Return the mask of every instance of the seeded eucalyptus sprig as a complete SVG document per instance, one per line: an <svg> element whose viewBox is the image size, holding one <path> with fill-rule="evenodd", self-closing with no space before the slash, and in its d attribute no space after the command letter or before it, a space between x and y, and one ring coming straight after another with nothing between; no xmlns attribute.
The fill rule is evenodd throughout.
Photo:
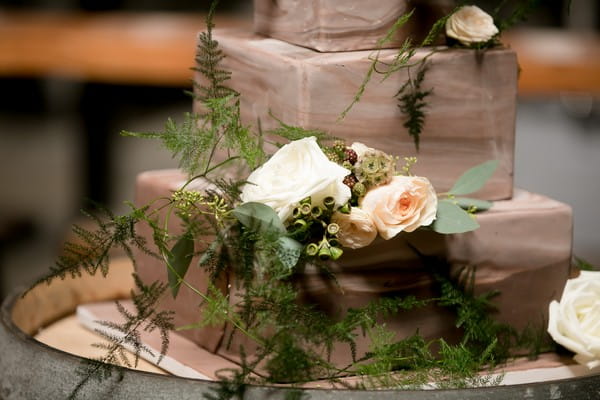
<svg viewBox="0 0 600 400"><path fill-rule="evenodd" d="M314 257L323 261L339 259L343 253L337 237L339 230L339 225L332 221L332 217L336 210L334 197L326 197L320 205L313 205L310 197L301 200L297 207L293 209L292 216L289 223L290 237L295 239L302 243L306 243L305 248L305 254L309 257Z"/></svg>

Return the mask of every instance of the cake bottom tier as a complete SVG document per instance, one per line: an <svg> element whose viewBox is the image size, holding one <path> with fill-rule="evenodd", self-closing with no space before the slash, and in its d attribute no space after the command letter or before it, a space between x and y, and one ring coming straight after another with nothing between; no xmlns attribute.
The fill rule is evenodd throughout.
<svg viewBox="0 0 600 400"><path fill-rule="evenodd" d="M333 316L342 314L349 308L366 305L369 301L386 296L414 295L418 298L431 297L433 293L430 265L430 260L442 260L452 274L465 269L475 272L474 290L477 294L495 290L500 293L492 300L497 310L492 314L499 320L520 329L528 325L540 327L546 324L549 302L560 298L564 284L570 273L572 241L572 212L569 206L544 196L516 189L514 199L495 202L491 210L476 215L480 228L475 231L462 234L442 235L424 231L399 236L389 241L379 240L370 246L357 250L346 250L341 262L331 266L337 277L337 284L314 268L309 268L295 278L301 299L316 305L325 312ZM386 320L386 326L394 331L399 338L409 336L417 332L429 339L443 337L451 341L460 335L451 312L439 307L428 307L404 312ZM239 350L242 345L247 353L252 353L252 343L240 334L235 333L229 341L230 326L221 326L181 332L188 338L209 350L233 361L239 361ZM149 203L155 198L167 196L185 181L184 175L176 170L145 172L138 177L136 200L139 205ZM200 320L198 305L202 299L186 288L182 288L177 299L168 298L164 303L165 308L176 312L176 325L186 325ZM139 254L137 272L144 281L166 280L166 268L159 260ZM206 290L209 276L193 263L186 277L198 290ZM346 345L333 350L332 361L339 364L350 362L350 351ZM239 301L234 282L222 281L219 286L224 291L229 291L231 303ZM368 340L359 336L357 351L359 355L368 350ZM152 242L150 229L141 232ZM169 222L175 230L178 222L173 219Z"/></svg>

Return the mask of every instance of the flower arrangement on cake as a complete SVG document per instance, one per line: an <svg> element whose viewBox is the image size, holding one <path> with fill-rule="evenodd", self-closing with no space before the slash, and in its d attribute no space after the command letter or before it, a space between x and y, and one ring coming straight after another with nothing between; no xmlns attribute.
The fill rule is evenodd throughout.
<svg viewBox="0 0 600 400"><path fill-rule="evenodd" d="M486 162L466 171L449 191L437 194L427 177L413 175L414 157L400 159L366 143L349 143L320 131L290 126L280 121L279 128L266 132L253 130L241 122L239 94L225 85L231 74L220 67L223 55L212 35L215 2L207 18L207 32L201 33L197 70L205 78L195 91L204 111L188 115L182 125L169 121L163 133L130 133L125 135L159 139L180 159L180 167L190 176L178 190L145 204L132 205L128 215L91 216L99 223L96 231L74 228L84 243L70 244L44 281L90 273L108 274L110 248L122 248L136 265L135 251L160 259L168 277L162 282L147 282L135 275L136 289L131 293L135 310L118 307L126 323L106 322L107 356L82 366L82 380L73 393L95 377L109 375L117 364L132 366L147 349L138 331L160 331L162 338L161 356L167 352L170 332L175 329L172 312L159 306L166 296L177 297L183 287L197 295L198 319L180 330L226 325L230 328L224 340L237 353L239 369L220 371L221 385L213 398L226 399L242 394L248 383L283 383L298 386L317 380L327 380L331 386L362 388L420 388L433 382L438 387L461 387L491 384L499 379L482 373L516 355L533 354L552 347L535 324L520 330L492 319L494 291L477 293L473 288L475 270L466 265L457 272L444 260L425 254L409 243L408 248L418 257L432 287L430 297L384 295L360 307L350 307L332 315L310 300L300 283L307 270L315 271L326 279L334 294L344 295L335 275L348 255L373 244L426 231L441 234L465 233L479 228L474 213L491 208L491 202L465 197L479 190L493 174L497 161ZM590 316L581 324L597 326L597 304L570 300L570 291L598 291L597 280L583 288L572 282L559 305L551 304L550 333L560 343L580 353L579 359L593 366L599 361L594 328L585 328L582 342L573 341L573 312ZM498 32L481 10L467 6L440 21L430 35L446 25L447 34L462 46L477 47L494 40ZM388 317L416 310L427 314L433 307L446 309L459 336L430 338L415 328L409 336L400 337L385 324ZM415 117L408 124L420 129L424 96L416 95L410 107ZM205 289L197 287L186 277L190 268L202 270L208 278ZM357 347L358 338L368 338L368 350ZM335 351L349 355L342 361L331 359ZM124 348L134 348L134 360L125 355ZM140 226L150 230L150 236L140 234ZM170 229L174 220L178 228Z"/></svg>

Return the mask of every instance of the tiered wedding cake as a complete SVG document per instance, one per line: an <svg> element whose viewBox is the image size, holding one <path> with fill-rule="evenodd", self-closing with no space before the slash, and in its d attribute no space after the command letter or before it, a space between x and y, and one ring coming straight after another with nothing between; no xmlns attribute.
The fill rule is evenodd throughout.
<svg viewBox="0 0 600 400"><path fill-rule="evenodd" d="M345 251L342 261L333 266L340 288L315 271L307 270L298 279L298 285L305 299L333 314L365 304L371 299L394 294L431 295L429 275L425 272L423 255L443 258L457 270L466 265L476 271L475 292L497 290L501 293L495 300L498 319L521 329L529 323L539 326L545 325L549 303L560 296L570 269L572 242L572 214L569 206L540 195L513 188L513 166L518 65L515 53L511 49L497 48L478 51L464 48L419 49L412 59L417 61L427 57L428 69L422 85L433 90L428 98L425 122L418 151L403 126L404 117L393 97L405 81L415 74L416 68L403 68L382 81L375 75L361 98L340 122L339 116L353 100L370 66L376 42L407 9L407 2L395 0L362 1L309 0L305 1L255 0L255 33L231 30L214 32L226 56L223 67L233 72L229 86L241 93L241 112L245 123L255 125L259 119L263 130L275 127L278 123L269 113L287 124L326 131L351 143L357 141L400 157L416 156L415 174L429 177L438 193L447 191L462 172L484 161L498 159L499 165L491 180L476 194L477 198L495 201L491 210L476 215L480 228L472 232L442 236L430 231L423 231L385 241L381 240L361 249ZM427 308L414 310L391 319L387 324L402 337L418 331L425 337L455 337L453 322L442 310ZM186 178L180 171L150 171L138 177L136 202L143 204L180 188ZM222 326L181 332L207 349L236 361L240 343L252 348L242 336L234 335L233 341L224 340L231 327ZM199 298L184 286L176 300L168 299L164 308L177 310L175 325L184 325L197 321ZM140 253L138 272L144 280L166 280L165 266L155 259ZM199 290L207 290L208 274L192 267L186 277ZM445 2L421 2L423 18L434 19ZM405 36L419 30L420 24L411 23L400 30L390 44L397 46ZM384 49L377 54L381 63L391 62L398 53L396 49ZM231 282L222 281L219 287L235 302L235 294ZM349 361L346 350L334 353L333 359ZM359 342L359 352L364 352L368 344ZM171 228L177 229L177 221L171 219Z"/></svg>

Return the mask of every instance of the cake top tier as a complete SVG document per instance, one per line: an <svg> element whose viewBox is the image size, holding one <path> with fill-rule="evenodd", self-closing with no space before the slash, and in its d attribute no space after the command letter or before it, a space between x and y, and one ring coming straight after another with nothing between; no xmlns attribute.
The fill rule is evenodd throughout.
<svg viewBox="0 0 600 400"><path fill-rule="evenodd" d="M377 42L383 38L401 16L414 11L408 22L401 27L390 42L386 43L386 47L397 47L408 37L418 40L425 36L434 22L451 11L454 0L379 0L375 1L355 0L254 0L254 26L257 33L320 51L344 51L372 49L377 48Z"/></svg>

